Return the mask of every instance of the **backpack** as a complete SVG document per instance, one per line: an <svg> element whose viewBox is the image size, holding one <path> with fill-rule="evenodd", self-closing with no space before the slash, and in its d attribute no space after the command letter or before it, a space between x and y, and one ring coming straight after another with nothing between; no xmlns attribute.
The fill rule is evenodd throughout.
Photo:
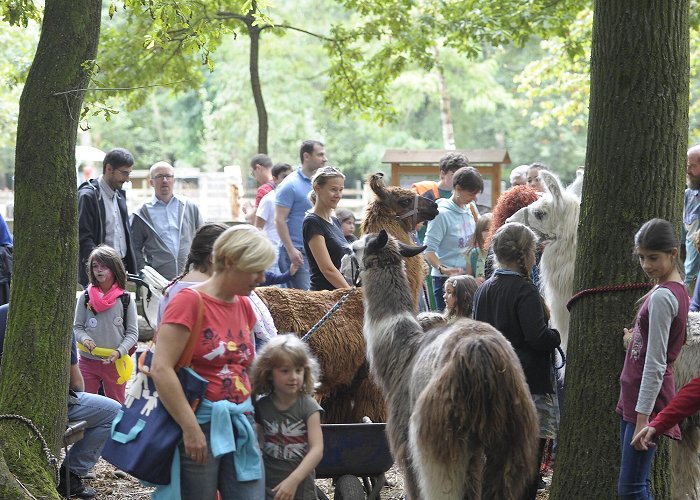
<svg viewBox="0 0 700 500"><path fill-rule="evenodd" d="M438 183L434 181L421 181L415 183L411 185L410 189L415 192L420 196L423 196L427 191L432 191L435 200L439 199Z"/></svg>
<svg viewBox="0 0 700 500"><path fill-rule="evenodd" d="M123 325L126 330L126 319L128 307L130 303L130 293L125 291L120 297L123 307ZM87 288L84 291L84 304L86 308L88 308L90 300L89 294Z"/></svg>
<svg viewBox="0 0 700 500"><path fill-rule="evenodd" d="M433 201L438 201L440 197L439 192L438 183L434 181L421 181L415 183L411 185L410 189L416 193L420 196L422 196L427 192L431 191L433 193L434 197ZM479 216L474 206L475 205L473 202L468 204L475 223L478 222Z"/></svg>

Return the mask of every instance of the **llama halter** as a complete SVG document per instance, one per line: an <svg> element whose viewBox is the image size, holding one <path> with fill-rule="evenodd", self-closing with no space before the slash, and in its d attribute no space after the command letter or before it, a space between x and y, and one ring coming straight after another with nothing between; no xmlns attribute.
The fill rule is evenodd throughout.
<svg viewBox="0 0 700 500"><path fill-rule="evenodd" d="M412 217L410 226L408 231L413 231L418 222L418 203L420 195L416 194L414 200L412 210L400 215L396 215L397 220L401 222L409 217Z"/></svg>

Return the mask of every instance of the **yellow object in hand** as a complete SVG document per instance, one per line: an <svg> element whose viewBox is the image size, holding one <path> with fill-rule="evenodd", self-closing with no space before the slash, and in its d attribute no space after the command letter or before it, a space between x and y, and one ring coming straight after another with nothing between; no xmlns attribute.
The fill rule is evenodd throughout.
<svg viewBox="0 0 700 500"><path fill-rule="evenodd" d="M115 368L119 376L117 382L119 384L125 384L130 379L133 372L133 360L127 353L119 358L115 361ZM84 352L88 352L93 355L99 357L107 358L116 350L107 348L96 347L90 352L82 343L76 342L78 349Z"/></svg>

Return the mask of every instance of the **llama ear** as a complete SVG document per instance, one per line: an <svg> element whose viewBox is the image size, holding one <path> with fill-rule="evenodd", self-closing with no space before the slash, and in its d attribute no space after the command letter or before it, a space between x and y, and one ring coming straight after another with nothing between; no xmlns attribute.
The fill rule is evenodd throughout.
<svg viewBox="0 0 700 500"><path fill-rule="evenodd" d="M383 228L376 236L372 236L367 239L365 250L365 255L377 253L380 250L385 247L388 241L388 234Z"/></svg>
<svg viewBox="0 0 700 500"><path fill-rule="evenodd" d="M380 200L383 200L387 198L387 192L383 180L384 174L380 172L369 175L369 185L371 189Z"/></svg>
<svg viewBox="0 0 700 500"><path fill-rule="evenodd" d="M583 167L579 167L576 172L576 177L573 183L567 187L567 191L568 191L574 194L581 200L582 195L583 179L584 175L584 171Z"/></svg>
<svg viewBox="0 0 700 500"><path fill-rule="evenodd" d="M413 257L419 254L424 251L427 247L427 245L415 246L411 246L397 241L399 248L401 256L406 257Z"/></svg>
<svg viewBox="0 0 700 500"><path fill-rule="evenodd" d="M377 239L377 244L379 245L379 249L385 247L388 241L388 234L386 230L382 229L379 233Z"/></svg>
<svg viewBox="0 0 700 500"><path fill-rule="evenodd" d="M548 190L552 195L555 200L562 198L562 187L557 177L551 173L543 170L539 174Z"/></svg>

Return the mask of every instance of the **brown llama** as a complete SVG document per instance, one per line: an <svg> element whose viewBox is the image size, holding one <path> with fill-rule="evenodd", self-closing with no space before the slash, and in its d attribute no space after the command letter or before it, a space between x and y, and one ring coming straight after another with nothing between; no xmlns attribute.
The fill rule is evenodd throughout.
<svg viewBox="0 0 700 500"><path fill-rule="evenodd" d="M382 232L367 236L352 244L354 253L361 261L365 311L364 333L371 370L385 394L388 409L387 430L392 454L404 473L406 496L412 500L514 500L521 497L536 467L538 426L537 414L519 361L509 341L493 327L485 323L464 319L424 333L416 319L402 258L416 255L426 247L410 247Z"/></svg>
<svg viewBox="0 0 700 500"><path fill-rule="evenodd" d="M362 326L364 318L361 289L357 289L337 312L330 317L319 330L310 337L308 344L320 362L322 373L321 385L317 392L322 399L325 422L360 422L365 415L377 422L383 422L387 416L382 394L371 379L365 358L365 344L362 334ZM412 191L398 187L383 185L382 174L372 174L368 181L376 197L366 208L361 228L366 227L366 220L371 220L372 227L386 228L402 239L410 238L405 229L408 219L413 224L433 219L437 214L437 205L432 201L417 195ZM304 335L348 290L342 290L310 292L296 289L283 289L272 287L263 287L255 290L259 297L267 304L278 331ZM416 299L425 276L422 260L419 256L415 262L406 261L411 273L417 273L411 282L416 284L410 291Z"/></svg>
<svg viewBox="0 0 700 500"><path fill-rule="evenodd" d="M368 182L369 186L376 196L376 200L368 206L361 222L360 231L361 235L377 233L383 229L395 238L405 244L413 244L410 234L415 230L416 224L427 219L419 219L415 205L418 199L413 191L399 187L386 187L383 182L383 174L378 173L368 176ZM405 258L406 268L410 289L413 293L414 309L417 313L419 294L428 271L427 266L422 256L418 255L413 257ZM432 220L437 214L437 206L435 206L435 214L427 220Z"/></svg>

